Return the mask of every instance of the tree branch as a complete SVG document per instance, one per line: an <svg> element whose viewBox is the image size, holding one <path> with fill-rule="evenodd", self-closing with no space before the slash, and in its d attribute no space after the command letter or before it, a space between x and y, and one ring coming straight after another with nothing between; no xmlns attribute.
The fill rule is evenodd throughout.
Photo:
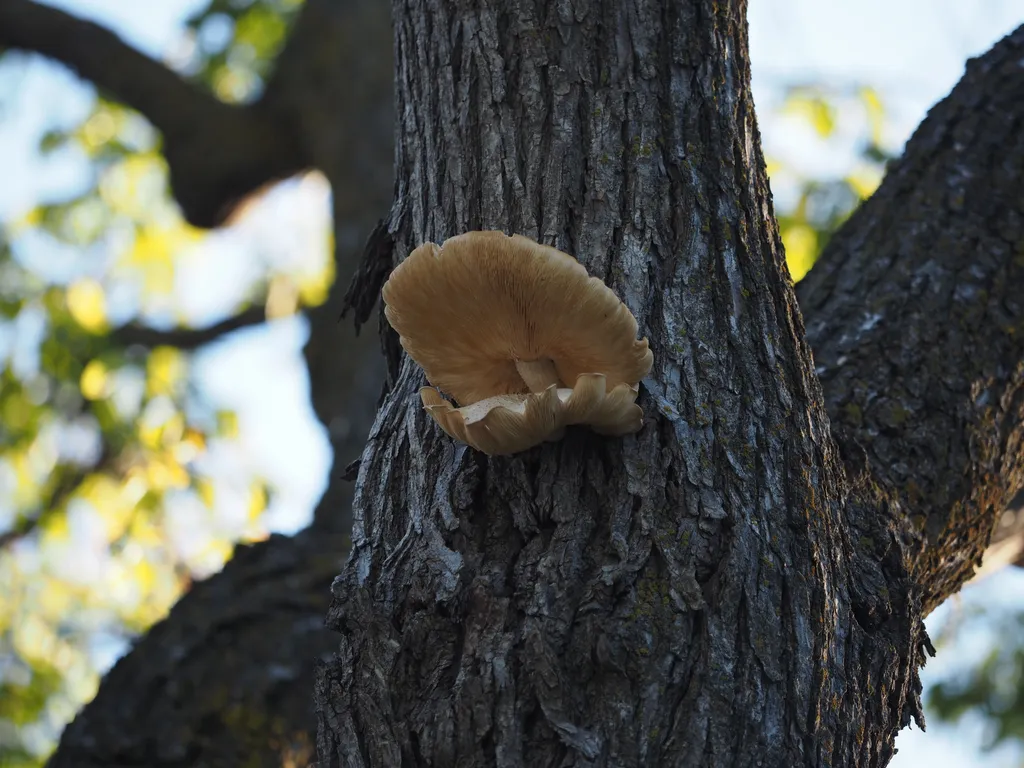
<svg viewBox="0 0 1024 768"><path fill-rule="evenodd" d="M17 521L11 529L0 534L0 551L31 534L39 525L42 519L42 515L39 516L22 518Z"/></svg>
<svg viewBox="0 0 1024 768"><path fill-rule="evenodd" d="M27 0L0 0L0 45L37 52L64 63L85 79L108 91L120 101L142 113L161 131L174 126L186 116L194 117L210 110L213 97L188 83L171 70L125 43L118 35L93 22L78 18L58 9Z"/></svg>
<svg viewBox="0 0 1024 768"><path fill-rule="evenodd" d="M312 164L287 116L260 103L246 106L230 106L191 84L165 66L134 49L114 33L94 23L28 0L0 0L0 46L37 52L61 62L149 119L163 135L172 189L188 221L197 227L219 226L239 201L265 184L296 173Z"/></svg>
<svg viewBox="0 0 1024 768"><path fill-rule="evenodd" d="M232 332L266 322L266 315L264 306L253 307L213 325L203 328L194 329L188 328L178 328L170 330L161 330L134 324L130 324L114 330L111 334L112 339L121 346L139 345L146 347L154 347L163 345L172 346L185 350L192 350L217 340Z"/></svg>
<svg viewBox="0 0 1024 768"><path fill-rule="evenodd" d="M311 697L315 659L329 656L337 644L336 636L322 625L328 591L346 544L343 537L306 530L291 538L277 535L251 546L240 546L222 571L196 584L172 609L170 615L147 632L105 677L97 696L83 709L62 735L60 746L47 763L51 768L90 768L134 764L237 765L241 760L256 765L307 765L311 761L316 729ZM168 723L173 723L174 739L161 741L157 734L168 733Z"/></svg>
<svg viewBox="0 0 1024 768"><path fill-rule="evenodd" d="M961 587L980 562L998 517L1024 483L1024 307L1019 285L1024 281L1024 220L1021 215L1019 179L1024 175L1024 69L1017 64L1024 55L1024 30L1022 26L982 57L969 61L965 76L950 95L931 111L877 191L832 239L817 265L797 288L811 346L833 424L843 427L867 453L871 475L901 503L928 541L915 566L927 611Z"/></svg>

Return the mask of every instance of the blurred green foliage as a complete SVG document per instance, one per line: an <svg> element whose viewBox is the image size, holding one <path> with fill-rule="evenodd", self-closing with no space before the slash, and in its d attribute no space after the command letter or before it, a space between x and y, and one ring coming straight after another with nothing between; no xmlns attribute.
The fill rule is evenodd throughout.
<svg viewBox="0 0 1024 768"><path fill-rule="evenodd" d="M976 645L981 647L980 659L975 663L958 666L928 688L925 701L930 713L947 722L956 723L968 717L983 722L981 749L992 750L1009 742L1024 743L1024 642L1024 614L1019 611L995 610L981 606L973 606L950 619L936 637L938 652L954 653L963 636L972 636Z"/></svg>
<svg viewBox="0 0 1024 768"><path fill-rule="evenodd" d="M245 101L258 96L274 59L284 43L291 24L303 0L212 0L209 5L189 18L186 24L196 42L190 61L183 67L184 71L205 83L223 100L233 102Z"/></svg>
<svg viewBox="0 0 1024 768"><path fill-rule="evenodd" d="M848 157L844 175L821 179L804 171L790 158L768 156L768 170L776 196L776 213L792 278L799 282L811 268L831 236L861 202L873 193L881 181L889 154L883 147L884 111L881 98L874 88L836 89L823 85L801 85L786 89L779 111L780 125L776 130L786 130L788 126L807 134L805 148L810 144L819 152ZM779 202L778 189L781 185L792 191L792 200Z"/></svg>
<svg viewBox="0 0 1024 768"><path fill-rule="evenodd" d="M236 540L210 525L201 547L183 551L172 542L166 512L171 497L198 499L213 521L223 478L200 461L213 445L238 443L236 415L206 401L191 376L190 352L170 346L126 346L118 340L118 326L166 317L180 260L208 237L185 223L170 197L159 136L140 115L98 96L81 124L39 136L42 153L71 150L88 158L92 180L72 196L45 201L0 226L0 766L41 766L64 724L96 691L100 672L129 639L163 617L196 575L218 569L230 555ZM188 22L189 61L174 64L230 102L255 96L299 6L298 0L215 0ZM288 276L267 271L253 287L248 302L263 302L280 281L295 288L293 305L322 301L333 275L331 263L318 275ZM249 522L244 539L266 535L258 522L272 491L260 477L249 477ZM61 275L37 256L48 250L70 257L76 265Z"/></svg>
<svg viewBox="0 0 1024 768"><path fill-rule="evenodd" d="M154 143L134 147L112 132L110 145L92 134L96 121L128 125L138 119L116 106L100 101L80 130L62 140L94 153L95 185L73 199L41 204L7 227L2 236L10 245L0 256L4 287L0 327L10 341L10 351L0 361L0 575L0 764L36 764L65 720L94 693L97 683L96 660L90 648L95 635L128 638L163 617L189 582L193 564L183 560L169 544L163 514L167 493L195 493L212 511L215 480L198 471L195 462L211 440L233 440L231 415L206 408L189 381L189 355L172 347L123 347L112 333L111 297L124 288L137 288L138 310L172 290L175 254L203 237L174 214L166 192L166 173ZM20 250L69 247L106 265L102 270L86 267L68 279L41 274L32 259L17 258ZM252 478L253 522L265 504L266 492L258 478ZM220 539L212 544L221 563L229 556L233 542Z"/></svg>

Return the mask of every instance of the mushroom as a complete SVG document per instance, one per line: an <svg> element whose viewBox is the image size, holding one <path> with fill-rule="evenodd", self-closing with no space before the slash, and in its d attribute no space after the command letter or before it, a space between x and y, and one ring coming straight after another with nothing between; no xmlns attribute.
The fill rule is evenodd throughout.
<svg viewBox="0 0 1024 768"><path fill-rule="evenodd" d="M635 403L638 382L648 373L654 360L646 339L637 341L637 322L629 310L600 279L588 276L585 268L571 256L521 236L485 231L471 232L448 239L442 246L427 242L414 250L392 273L382 290L387 320L399 334L403 348L423 368L429 383L452 396L461 407L455 408L430 387L421 390L422 404L448 434L487 453L512 453L561 436L567 424L587 424L599 432L618 435L640 430L643 412Z"/></svg>
<svg viewBox="0 0 1024 768"><path fill-rule="evenodd" d="M574 389L551 386L541 394L499 395L456 409L432 387L420 389L421 400L427 411L448 435L490 455L505 455L525 450L542 442L560 439L569 424L586 424L599 434L622 435L639 431L643 422L642 409L634 403L638 390L635 385L620 384L606 395L605 377L601 374L581 374Z"/></svg>

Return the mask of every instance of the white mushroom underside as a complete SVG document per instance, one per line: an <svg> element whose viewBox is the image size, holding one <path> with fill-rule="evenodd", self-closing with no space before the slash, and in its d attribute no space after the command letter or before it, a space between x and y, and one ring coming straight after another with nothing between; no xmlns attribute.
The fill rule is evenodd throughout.
<svg viewBox="0 0 1024 768"><path fill-rule="evenodd" d="M549 386L542 392L523 395L504 395L488 398L457 409L432 388L420 389L422 403L428 412L448 435L490 455L505 455L522 451L546 441L561 439L567 425L582 424L601 434L622 435L639 431L643 422L642 410L636 405L637 387L621 383L607 393L605 376L601 374L581 374L573 388Z"/></svg>

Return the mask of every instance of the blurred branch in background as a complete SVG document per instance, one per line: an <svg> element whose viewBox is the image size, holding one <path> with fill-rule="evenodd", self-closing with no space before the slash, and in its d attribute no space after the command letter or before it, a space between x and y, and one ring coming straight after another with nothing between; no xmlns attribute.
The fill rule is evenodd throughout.
<svg viewBox="0 0 1024 768"><path fill-rule="evenodd" d="M239 201L268 182L286 178L312 165L312 158L304 150L291 115L266 106L276 100L272 93L265 101L242 106L228 104L187 81L167 67L142 54L103 27L30 0L3 0L0 4L0 47L35 51L66 64L110 96L143 114L163 135L163 152L168 162L171 188L187 220L197 227L221 225Z"/></svg>
<svg viewBox="0 0 1024 768"><path fill-rule="evenodd" d="M189 121L217 110L219 102L202 89L191 84L167 67L141 53L106 28L53 7L26 0L4 0L0 5L0 46L37 52L67 65L79 75L121 102L143 114L162 132L180 132L187 127Z"/></svg>
<svg viewBox="0 0 1024 768"><path fill-rule="evenodd" d="M1021 566L1024 553L1024 491L1017 494L1001 515L993 534L989 548L986 552L984 562L975 577L973 583L977 583L1011 565Z"/></svg>
<svg viewBox="0 0 1024 768"><path fill-rule="evenodd" d="M128 324L112 331L112 336L115 342L123 346L139 345L144 347L171 346L184 350L193 350L238 330L266 322L267 314L265 307L254 307L243 311L225 320L204 328L181 328L162 330L138 324Z"/></svg>

